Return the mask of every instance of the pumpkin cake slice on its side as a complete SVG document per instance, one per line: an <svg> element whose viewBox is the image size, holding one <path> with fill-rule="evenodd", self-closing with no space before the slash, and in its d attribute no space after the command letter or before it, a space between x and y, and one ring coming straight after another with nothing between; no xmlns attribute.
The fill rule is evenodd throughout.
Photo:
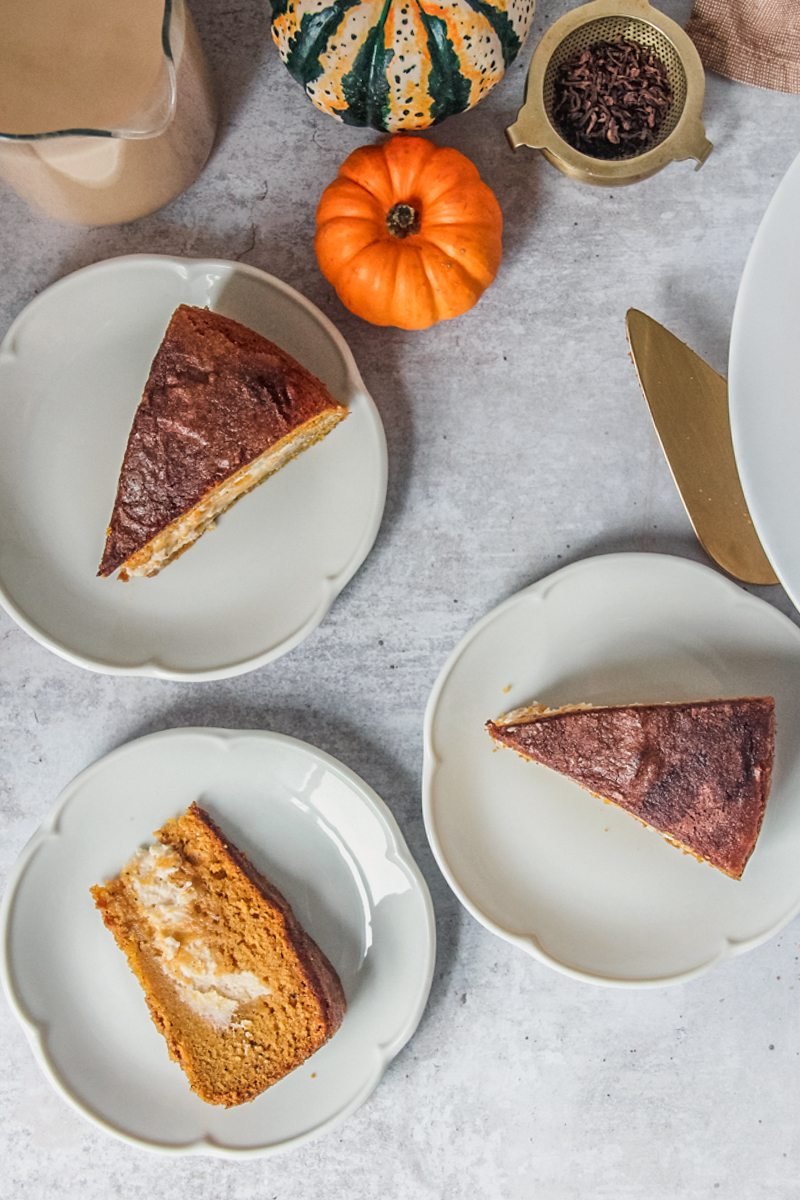
<svg viewBox="0 0 800 1200"><path fill-rule="evenodd" d="M166 823L156 834L159 843L139 851L115 879L91 889L96 904L143 989L153 1022L166 1039L170 1055L182 1067L193 1090L207 1103L231 1106L251 1100L307 1059L337 1031L347 1006L340 982L327 958L300 925L286 900L223 835L207 813L194 803L183 815Z"/></svg>
<svg viewBox="0 0 800 1200"><path fill-rule="evenodd" d="M118 569L120 580L133 575L153 576L199 538L231 504L333 429L347 414L347 409L334 401L323 383L272 342L237 322L206 309L182 305L175 310L153 362L131 429L119 478L118 488L98 575L108 576Z"/></svg>
<svg viewBox="0 0 800 1200"><path fill-rule="evenodd" d="M671 843L738 880L754 848L761 827L770 786L774 754L774 701L772 697L748 697L683 703L618 706L573 705L551 710L539 704L515 711L485 725L492 739L517 751L523 757L556 770L603 799L616 804L662 834Z"/></svg>

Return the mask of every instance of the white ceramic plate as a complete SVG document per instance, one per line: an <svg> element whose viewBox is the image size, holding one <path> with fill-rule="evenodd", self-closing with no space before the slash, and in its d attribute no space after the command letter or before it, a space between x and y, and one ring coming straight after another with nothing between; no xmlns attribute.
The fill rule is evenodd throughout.
<svg viewBox="0 0 800 1200"><path fill-rule="evenodd" d="M220 678L250 670L288 651L314 630L371 549L383 513L387 474L383 426L343 339L318 309L288 286L250 266L221 261L132 256L102 262L64 278L36 298L16 319L0 347L0 398L3 432L0 442L0 599L19 624L46 646L81 666L107 672L194 680ZM224 516L217 527L157 577L125 583L95 578L130 426L154 355L173 310L182 302L213 308L269 336L320 377L351 413L323 442L303 453Z"/></svg>
<svg viewBox="0 0 800 1200"><path fill-rule="evenodd" d="M590 559L568 567L512 597L478 623L449 657L429 700L425 725L424 810L428 836L442 870L460 900L485 927L553 967L593 982L642 985L682 980L765 940L800 909L800 742L800 631L783 615L706 567L668 556L622 554ZM761 836L742 880L737 882L681 853L620 809L605 804L556 773L494 747L484 728L485 720L534 700L549 704L682 700L767 693L775 696L778 733L774 781Z"/></svg>
<svg viewBox="0 0 800 1200"><path fill-rule="evenodd" d="M42 1067L56 1087L85 1115L124 1140L173 1153L266 1154L295 1145L337 1124L365 1100L417 1026L429 993L435 954L434 918L427 888L388 809L365 783L338 761L300 741L270 733L179 728L124 745L83 772L65 790L45 824L24 851L2 904L3 982ZM117 873L138 845L152 842L152 831L197 799L256 865L286 895L301 922L331 959L342 981L349 1005L342 1027L318 1053L250 1104L224 1111L195 1097L149 1018L141 990L94 907L88 887Z"/></svg>
<svg viewBox="0 0 800 1200"><path fill-rule="evenodd" d="M752 518L771 563L796 607L800 607L800 541L796 519L800 507L800 267L800 160L798 156L778 188L757 232L742 278L733 319L729 366L729 398L732 433L739 472Z"/></svg>

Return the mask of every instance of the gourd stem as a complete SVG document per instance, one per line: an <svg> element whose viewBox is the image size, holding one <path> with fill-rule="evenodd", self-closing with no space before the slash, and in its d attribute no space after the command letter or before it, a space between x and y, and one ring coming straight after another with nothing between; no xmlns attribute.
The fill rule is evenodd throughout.
<svg viewBox="0 0 800 1200"><path fill-rule="evenodd" d="M418 211L412 204L402 202L394 205L389 211L386 218L386 223L390 233L395 237L404 238L419 231L420 225L420 215Z"/></svg>

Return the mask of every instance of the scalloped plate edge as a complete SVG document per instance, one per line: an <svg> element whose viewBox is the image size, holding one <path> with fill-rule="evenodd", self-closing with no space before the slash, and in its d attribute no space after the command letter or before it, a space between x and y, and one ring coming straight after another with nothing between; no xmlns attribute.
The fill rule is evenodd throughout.
<svg viewBox="0 0 800 1200"><path fill-rule="evenodd" d="M424 722L422 801L424 823L427 837L438 866L451 889L469 914L494 935L517 947L538 961L573 979L608 987L629 988L652 988L683 983L701 976L718 964L758 947L779 933L800 911L800 900L767 929L749 939L723 939L717 951L702 963L684 972L662 976L635 978L616 978L578 968L545 950L534 932L524 935L513 932L486 915L463 888L450 866L438 832L433 795L433 782L441 761L434 750L433 725L441 695L453 669L470 644L489 626L509 609L528 599L544 600L550 590L565 578L600 560L608 562L636 559L640 561L672 559L690 571L713 577L729 594L747 607L764 605L781 624L786 623L799 638L800 632L788 617L743 589L713 569L695 561L672 555L622 552L613 554L592 556L567 565L515 593L490 610L469 629L448 656L435 682L426 706Z"/></svg>
<svg viewBox="0 0 800 1200"><path fill-rule="evenodd" d="M78 269L52 283L30 301L16 317L0 342L0 370L17 359L15 341L27 321L56 293L68 289L79 277L152 262L161 266L171 266L186 281L211 269L249 276L281 292L304 309L329 337L341 355L353 393L362 396L371 416L378 457L377 502L374 506L373 519L363 530L362 536L350 557L335 574L322 579L320 601L307 620L281 642L256 655L208 669L183 670L149 659L131 666L121 666L75 652L45 631L18 607L0 578L0 603L16 623L37 642L72 664L98 673L123 676L160 678L164 680L202 682L234 677L257 669L283 656L305 640L324 620L335 601L363 564L374 546L383 519L388 485L388 455L385 433L378 409L361 376L349 345L333 323L319 308L294 288L269 273L249 264L214 258L192 258L154 254L130 254L103 260Z"/></svg>
<svg viewBox="0 0 800 1200"><path fill-rule="evenodd" d="M201 1154L225 1158L262 1158L282 1153L325 1134L343 1122L364 1103L378 1085L388 1067L412 1037L427 1006L436 960L436 937L435 916L429 890L390 809L370 785L337 758L300 739L270 731L225 729L210 727L178 727L146 735L120 745L85 768L66 785L40 825L23 848L10 873L8 883L0 905L0 980L10 1007L21 1024L38 1063L53 1088L83 1117L124 1143L174 1157ZM10 921L19 885L33 859L47 840L61 836L58 822L86 780L112 762L144 744L187 736L201 736L231 748L237 740L266 740L309 752L361 795L387 833L387 860L402 868L424 904L427 961L416 1004L404 1023L389 1039L369 1048L376 1057L375 1067L360 1089L336 1112L317 1125L279 1143L242 1147L228 1146L208 1137L185 1143L163 1143L136 1136L110 1122L75 1095L53 1064L46 1044L46 1029L27 1012L16 986L9 945Z"/></svg>

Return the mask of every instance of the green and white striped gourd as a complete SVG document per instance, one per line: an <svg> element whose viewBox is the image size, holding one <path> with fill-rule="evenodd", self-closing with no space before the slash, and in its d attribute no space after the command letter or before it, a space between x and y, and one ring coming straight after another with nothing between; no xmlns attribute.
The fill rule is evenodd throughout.
<svg viewBox="0 0 800 1200"><path fill-rule="evenodd" d="M351 125L368 125L390 132L427 128L450 115L473 107L500 79L521 48L531 24L536 0L300 0L272 0L272 33L281 57L317 108Z"/></svg>

